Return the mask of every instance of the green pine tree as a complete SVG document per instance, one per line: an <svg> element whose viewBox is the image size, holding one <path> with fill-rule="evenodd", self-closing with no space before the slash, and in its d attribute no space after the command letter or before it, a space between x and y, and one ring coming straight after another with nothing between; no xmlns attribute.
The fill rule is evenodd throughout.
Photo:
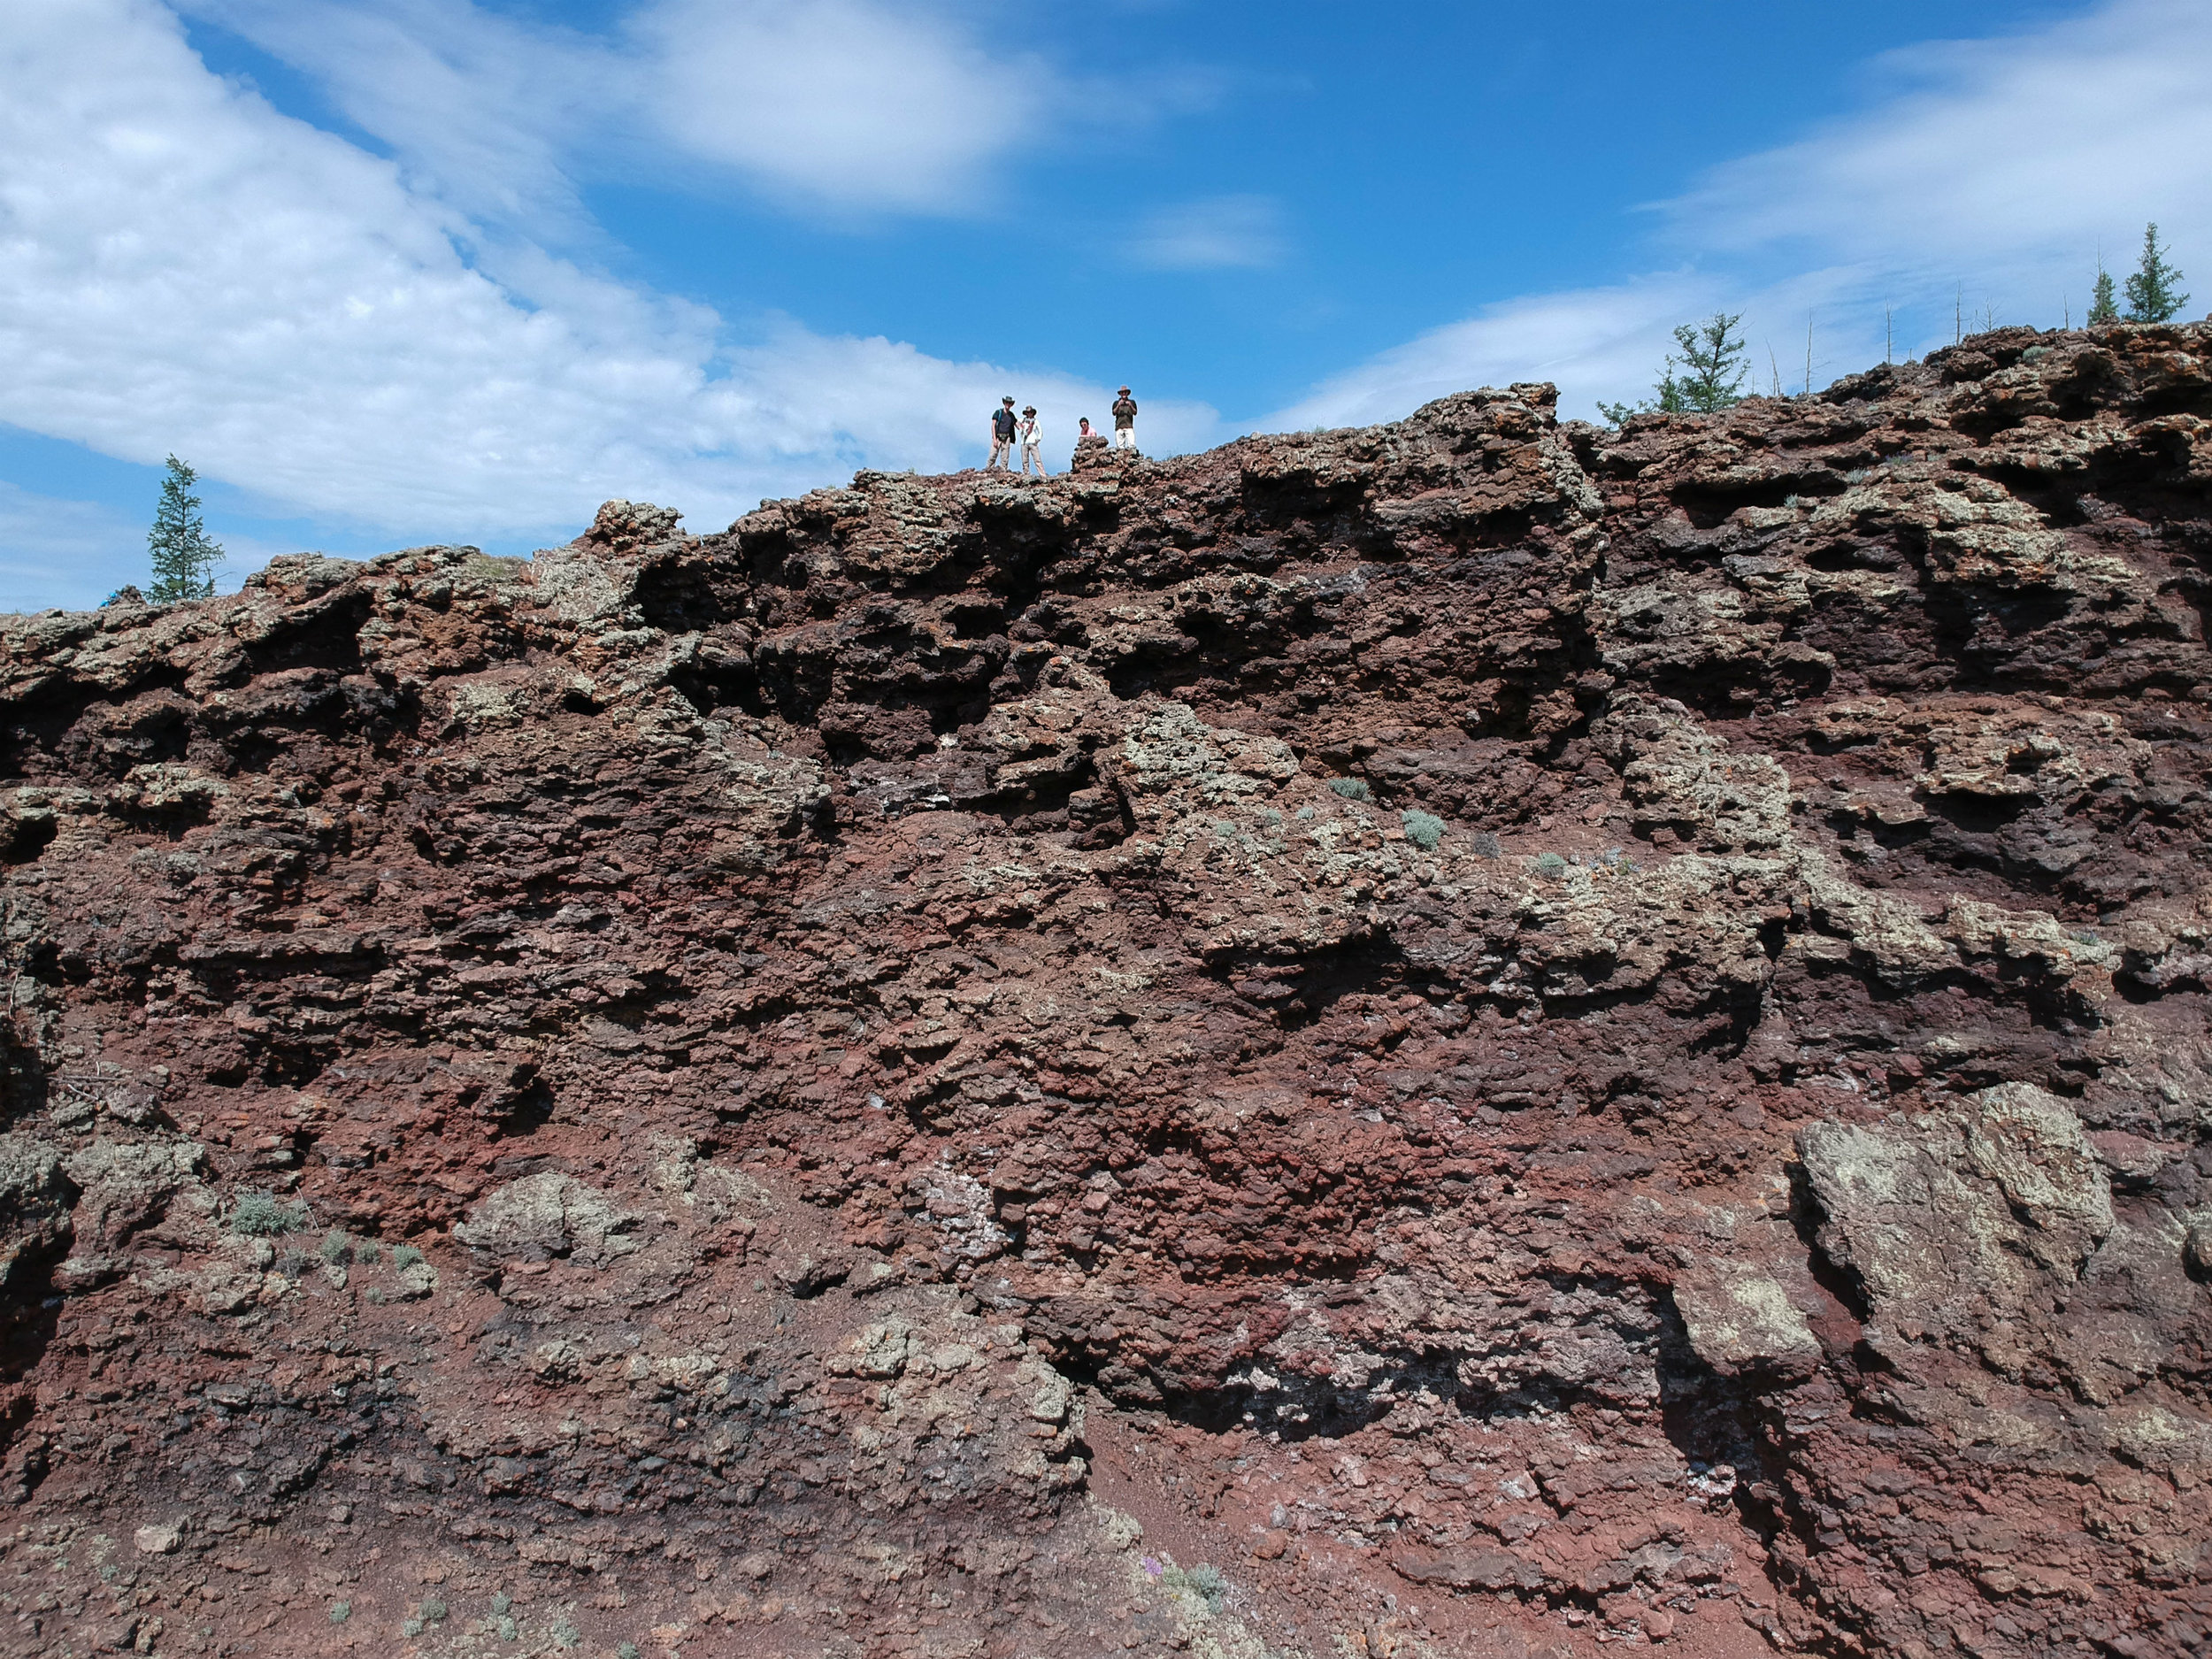
<svg viewBox="0 0 2212 1659"><path fill-rule="evenodd" d="M200 511L201 499L190 492L197 479L194 469L170 454L154 523L148 538L153 579L148 596L157 604L210 597L214 594L214 572L224 549L207 536Z"/></svg>
<svg viewBox="0 0 2212 1659"><path fill-rule="evenodd" d="M2110 273L2100 268L2093 287L2092 303L2085 319L2086 326L2096 326L2117 323L2120 319L2115 296L2115 286Z"/></svg>
<svg viewBox="0 0 2212 1659"><path fill-rule="evenodd" d="M2127 319L2138 323L2162 323L2172 319L2188 302L2190 296L2177 288L2183 273L2166 262L2165 250L2159 245L2156 222L2147 225L2138 272L2126 280Z"/></svg>
<svg viewBox="0 0 2212 1659"><path fill-rule="evenodd" d="M1717 312L1702 324L1678 326L1672 332L1683 355L1666 357L1662 380L1655 385L1656 398L1636 405L1599 403L1599 409L1608 420L1617 426L1633 414L1647 412L1704 413L1724 409L1742 401L1740 388L1747 373L1745 342L1732 334L1741 315Z"/></svg>

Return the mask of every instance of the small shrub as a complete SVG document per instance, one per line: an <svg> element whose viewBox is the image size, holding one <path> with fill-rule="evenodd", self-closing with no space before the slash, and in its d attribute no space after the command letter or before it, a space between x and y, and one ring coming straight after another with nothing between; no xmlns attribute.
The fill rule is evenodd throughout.
<svg viewBox="0 0 2212 1659"><path fill-rule="evenodd" d="M447 1617L449 1609L442 1599L434 1595L424 1601L420 1608L421 1617L427 1623L436 1623L442 1621Z"/></svg>
<svg viewBox="0 0 2212 1659"><path fill-rule="evenodd" d="M1502 848L1496 835L1489 832L1478 832L1470 838L1470 846L1476 855L1483 858L1495 860L1502 856Z"/></svg>
<svg viewBox="0 0 2212 1659"><path fill-rule="evenodd" d="M1329 787L1341 797L1363 803L1371 799L1371 789L1364 780L1348 777L1339 777L1329 780Z"/></svg>
<svg viewBox="0 0 2212 1659"><path fill-rule="evenodd" d="M334 1624L342 1624L349 1618L351 1612L350 1602L346 1601L339 1601L331 1606L328 1613L329 1622Z"/></svg>
<svg viewBox="0 0 2212 1659"><path fill-rule="evenodd" d="M617 1659L640 1659L640 1651L634 1642L625 1641L619 1645L617 1650Z"/></svg>
<svg viewBox="0 0 2212 1659"><path fill-rule="evenodd" d="M326 1264L337 1265L348 1258L350 1249L349 1242L343 1233L334 1229L327 1232L319 1248L320 1256Z"/></svg>
<svg viewBox="0 0 2212 1659"><path fill-rule="evenodd" d="M411 1617L403 1621L401 1628L403 1635L411 1638L421 1635L425 1628L424 1621L419 1617Z"/></svg>
<svg viewBox="0 0 2212 1659"><path fill-rule="evenodd" d="M407 1245L394 1246L391 1255L392 1263L395 1268L403 1271L424 1261L423 1252L414 1247Z"/></svg>
<svg viewBox="0 0 2212 1659"><path fill-rule="evenodd" d="M351 1250L351 1258L357 1265L373 1265L380 1261L381 1253L377 1243L373 1240L364 1240L354 1242Z"/></svg>
<svg viewBox="0 0 2212 1659"><path fill-rule="evenodd" d="M1569 866L1567 860L1555 852L1546 851L1535 859L1535 867L1538 872L1548 879L1555 879L1565 872Z"/></svg>
<svg viewBox="0 0 2212 1659"><path fill-rule="evenodd" d="M513 1605L512 1597L506 1593L502 1591L495 1594L491 1601L491 1609L495 1615L504 1615L510 1612Z"/></svg>
<svg viewBox="0 0 2212 1659"><path fill-rule="evenodd" d="M276 1236L303 1229L310 1224L306 1204L286 1205L269 1192L246 1193L236 1201L229 1223L234 1233L249 1236Z"/></svg>
<svg viewBox="0 0 2212 1659"><path fill-rule="evenodd" d="M1203 1601L1209 1610L1217 1612L1225 1600L1228 1587L1225 1580L1218 1570L1210 1564L1202 1563L1188 1569L1171 1568L1163 1576L1162 1582L1170 1587L1187 1591Z"/></svg>
<svg viewBox="0 0 2212 1659"><path fill-rule="evenodd" d="M304 1252L295 1248L288 1248L280 1254L276 1263L279 1272L288 1278L297 1279L303 1275L311 1264L313 1259Z"/></svg>
<svg viewBox="0 0 2212 1659"><path fill-rule="evenodd" d="M565 1649L573 1649L580 1644L580 1636L572 1624L564 1618L553 1626L550 1633L551 1639L557 1647Z"/></svg>
<svg viewBox="0 0 2212 1659"><path fill-rule="evenodd" d="M1445 830L1444 822L1438 817L1419 810L1408 810L1402 814L1402 826L1408 840L1425 850L1432 850L1439 844Z"/></svg>
<svg viewBox="0 0 2212 1659"><path fill-rule="evenodd" d="M1295 817L1301 821L1310 821L1315 818L1316 814L1315 809L1310 805L1299 808Z"/></svg>

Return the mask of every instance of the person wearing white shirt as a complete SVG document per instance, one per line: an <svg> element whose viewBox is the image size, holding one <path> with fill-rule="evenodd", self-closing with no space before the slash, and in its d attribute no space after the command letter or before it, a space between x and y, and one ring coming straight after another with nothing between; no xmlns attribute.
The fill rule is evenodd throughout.
<svg viewBox="0 0 2212 1659"><path fill-rule="evenodd" d="M1046 476L1046 468L1041 455L1041 432L1036 408L1030 406L1024 409L1018 429L1018 435L1021 447L1021 471L1024 475L1029 474L1033 462L1037 476Z"/></svg>

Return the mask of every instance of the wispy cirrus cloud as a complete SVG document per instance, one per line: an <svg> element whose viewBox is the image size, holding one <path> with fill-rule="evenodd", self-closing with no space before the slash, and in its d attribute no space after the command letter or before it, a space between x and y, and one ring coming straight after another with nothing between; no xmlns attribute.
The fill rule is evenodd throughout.
<svg viewBox="0 0 2212 1659"><path fill-rule="evenodd" d="M2145 220L2164 219L2177 231L2212 207L2212 31L2200 0L2124 0L2033 33L1977 41L1933 42L1883 54L1870 67L1885 96L1860 114L1823 125L1798 142L1719 165L1663 209L1674 238L1715 256L1770 256L1795 251L1973 275L2051 256L2075 261L2100 238L2139 233Z"/></svg>
<svg viewBox="0 0 2212 1659"><path fill-rule="evenodd" d="M30 611L90 603L127 583L144 580L144 527L127 522L119 512L92 503L50 497L0 480L0 611Z"/></svg>
<svg viewBox="0 0 2212 1659"><path fill-rule="evenodd" d="M233 32L317 81L349 120L395 150L414 183L487 222L545 232L588 228L577 194L582 180L644 175L713 188L734 181L802 211L834 214L967 214L992 203L1007 152L1064 125L1047 112L1087 106L1066 74L1038 54L990 50L955 11L875 0L641 0L599 35L549 27L463 0L177 0L188 14ZM1147 99L1126 87L1111 101L1126 119L1143 119Z"/></svg>
<svg viewBox="0 0 2212 1659"><path fill-rule="evenodd" d="M1599 288L1514 298L1437 328L1330 380L1270 420L1290 425L1402 415L1446 385L1545 378L1562 384L1565 412L1591 416L1597 402L1647 396L1675 324L1720 308L1745 314L1757 388L1801 387L1809 328L1814 384L1880 359L1893 339L1900 354L1949 342L1961 311L1971 329L1983 322L2079 323L2101 244L2108 264L2131 264L2146 220L2160 219L2182 265L2212 266L2212 39L2199 0L2117 0L2085 16L2008 37L1930 44L1885 55L1870 66L1877 93L1859 114L1824 125L1793 142L1717 166L1656 210L1655 253L1666 269Z"/></svg>
<svg viewBox="0 0 2212 1659"><path fill-rule="evenodd" d="M1125 246L1126 257L1140 265L1156 270L1191 271L1264 268L1280 263L1290 249L1283 204L1270 196L1231 195L1178 204L1155 211L1141 223Z"/></svg>

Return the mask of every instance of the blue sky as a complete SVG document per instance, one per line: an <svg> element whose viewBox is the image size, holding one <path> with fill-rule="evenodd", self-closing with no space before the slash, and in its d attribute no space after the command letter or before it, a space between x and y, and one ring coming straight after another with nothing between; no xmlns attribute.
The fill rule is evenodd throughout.
<svg viewBox="0 0 2212 1659"><path fill-rule="evenodd" d="M859 465L940 470L979 461L984 419L1002 389L1040 404L1057 457L1122 379L1137 387L1148 449L1196 449L1246 431L1390 419L1462 386L1554 379L1571 415L1647 389L1672 324L1722 307L1743 311L1763 382L1801 387L1810 326L1815 386L1880 358L1888 313L1902 353L1948 342L1959 304L1976 319L2053 325L2082 307L2099 253L2124 270L2152 217L2212 308L2212 33L2203 0L1821 5L1202 4L1187 0L1022 6L996 0L11 0L0 18L0 609L88 603L137 576L164 452L195 463L234 580L273 554L307 547L350 555L434 540L518 552L572 536L608 495L658 500L711 529L763 498L841 480Z"/></svg>

